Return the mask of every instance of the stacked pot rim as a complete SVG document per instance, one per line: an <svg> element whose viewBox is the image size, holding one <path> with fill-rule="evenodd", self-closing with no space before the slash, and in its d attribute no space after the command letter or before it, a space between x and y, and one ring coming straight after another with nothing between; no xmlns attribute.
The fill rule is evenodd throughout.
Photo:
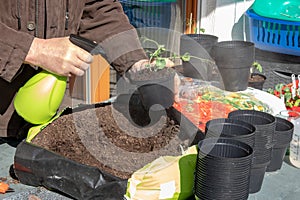
<svg viewBox="0 0 300 200"><path fill-rule="evenodd" d="M256 127L255 134L254 152L253 159L253 165L257 164L261 164L270 162L271 156L271 150L274 144L273 141L273 137L275 130L275 117L272 115L268 113L260 111L252 110L237 110L229 113L228 117L232 119L238 119L252 124Z"/></svg>
<svg viewBox="0 0 300 200"><path fill-rule="evenodd" d="M198 143L198 153L196 167L194 188L196 197L203 199L224 199L225 196L228 199L247 199L249 194L249 178L251 162L252 162L253 150L251 146L243 142L229 138L206 138Z"/></svg>
<svg viewBox="0 0 300 200"><path fill-rule="evenodd" d="M194 188L195 192L195 196L201 199L247 199L249 194L260 191L264 178L265 172L274 171L280 169L283 161L283 157L288 146L292 139L294 127L293 123L285 119L277 117L265 112L253 110L236 110L229 113L228 118L219 118L208 121L205 128L205 139L198 143L198 153L196 167ZM247 160L250 156L251 160ZM251 148L250 152L248 148Z"/></svg>
<svg viewBox="0 0 300 200"><path fill-rule="evenodd" d="M275 148L282 145L285 145L290 143L292 139L294 127L293 123L292 123L286 119L278 117L275 117L276 121L276 125L273 139L274 145Z"/></svg>
<svg viewBox="0 0 300 200"><path fill-rule="evenodd" d="M255 140L255 127L251 124L237 119L221 118L217 118L215 119L210 120L206 123L205 130L205 134L206 138L213 137L223 137L235 139L246 143L252 147L253 148Z"/></svg>
<svg viewBox="0 0 300 200"><path fill-rule="evenodd" d="M273 137L275 130L275 126L276 122L274 116L268 113L260 111L252 110L237 110L229 113L228 117L230 118L237 119L245 121L254 125L256 129L255 134L255 141L253 149L254 153L253 152L253 157L250 176L250 180L249 193L255 193L260 191L263 181L267 166L270 165L272 148L274 144L273 141Z"/></svg>
<svg viewBox="0 0 300 200"><path fill-rule="evenodd" d="M293 136L294 128L294 124L289 121L286 119L278 117L275 117L276 121L275 131L274 134L273 141L274 145L272 148L271 155L271 159L270 163L267 167L266 171L269 172L277 171L277 170L281 169L281 168L286 151L289 146Z"/></svg>

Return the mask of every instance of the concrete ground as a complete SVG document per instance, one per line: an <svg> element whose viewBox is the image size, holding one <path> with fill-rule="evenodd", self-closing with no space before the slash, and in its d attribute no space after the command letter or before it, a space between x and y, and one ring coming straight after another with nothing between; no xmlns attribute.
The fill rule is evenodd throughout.
<svg viewBox="0 0 300 200"><path fill-rule="evenodd" d="M14 145L12 146L9 144L5 142L0 139L0 180L4 181L10 184L10 187L16 191L4 194L0 194L0 199L7 200L40 200L38 199L44 200L68 200L70 199L66 197L56 193L49 191L42 187L33 187L22 184L16 181L10 176L9 171L11 165L13 164L15 149ZM36 197L40 198L39 199L34 198Z"/></svg>

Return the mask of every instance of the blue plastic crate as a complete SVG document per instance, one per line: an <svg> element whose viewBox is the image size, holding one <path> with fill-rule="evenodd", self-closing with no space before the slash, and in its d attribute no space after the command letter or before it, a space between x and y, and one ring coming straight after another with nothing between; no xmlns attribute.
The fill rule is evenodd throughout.
<svg viewBox="0 0 300 200"><path fill-rule="evenodd" d="M249 17L250 33L250 40L254 43L257 48L264 50L269 51L286 54L300 56L300 22L288 21L276 19L271 18L263 17L257 14L251 9L246 11L246 15Z"/></svg>
<svg viewBox="0 0 300 200"><path fill-rule="evenodd" d="M131 24L136 28L151 27L170 28L171 18L172 4L176 4L176 0L153 1L137 0L118 0L122 3L123 9L125 13L128 17Z"/></svg>

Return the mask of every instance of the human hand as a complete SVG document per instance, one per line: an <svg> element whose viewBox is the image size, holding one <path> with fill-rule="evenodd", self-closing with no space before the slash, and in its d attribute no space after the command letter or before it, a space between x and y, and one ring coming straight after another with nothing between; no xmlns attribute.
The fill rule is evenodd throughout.
<svg viewBox="0 0 300 200"><path fill-rule="evenodd" d="M50 72L54 73L58 75L71 77L73 75L80 76L84 75L84 71L88 69L93 60L93 56L91 54L70 42L68 37L64 37L60 38L44 39L35 38L33 41L29 51L25 59L25 63L28 63L33 65L38 66Z"/></svg>
<svg viewBox="0 0 300 200"><path fill-rule="evenodd" d="M148 61L150 60L144 59L142 60L141 60L137 62L131 67L129 71L133 73L146 68L146 67L150 65L151 66L155 66L156 62L155 60L151 62ZM165 59L166 63L166 67L174 67L174 62L167 58Z"/></svg>

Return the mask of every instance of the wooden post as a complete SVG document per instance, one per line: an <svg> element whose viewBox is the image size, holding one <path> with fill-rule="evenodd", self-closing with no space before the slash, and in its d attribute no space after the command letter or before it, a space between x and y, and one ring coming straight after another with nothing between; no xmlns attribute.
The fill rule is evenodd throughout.
<svg viewBox="0 0 300 200"><path fill-rule="evenodd" d="M94 103L104 101L109 99L110 97L110 65L102 56L98 55L94 57L94 61L91 66L91 99L92 103Z"/></svg>
<svg viewBox="0 0 300 200"><path fill-rule="evenodd" d="M82 77L76 77L76 81L74 76L70 81L69 79L70 89L70 94L72 98L84 101L87 103L95 103L107 100L110 98L110 66L107 62L102 56L98 55L94 56L94 60L90 68L90 72L88 76L86 75Z"/></svg>
<svg viewBox="0 0 300 200"><path fill-rule="evenodd" d="M197 14L198 0L186 0L186 19L185 34L191 34L195 33L195 29L197 28Z"/></svg>

